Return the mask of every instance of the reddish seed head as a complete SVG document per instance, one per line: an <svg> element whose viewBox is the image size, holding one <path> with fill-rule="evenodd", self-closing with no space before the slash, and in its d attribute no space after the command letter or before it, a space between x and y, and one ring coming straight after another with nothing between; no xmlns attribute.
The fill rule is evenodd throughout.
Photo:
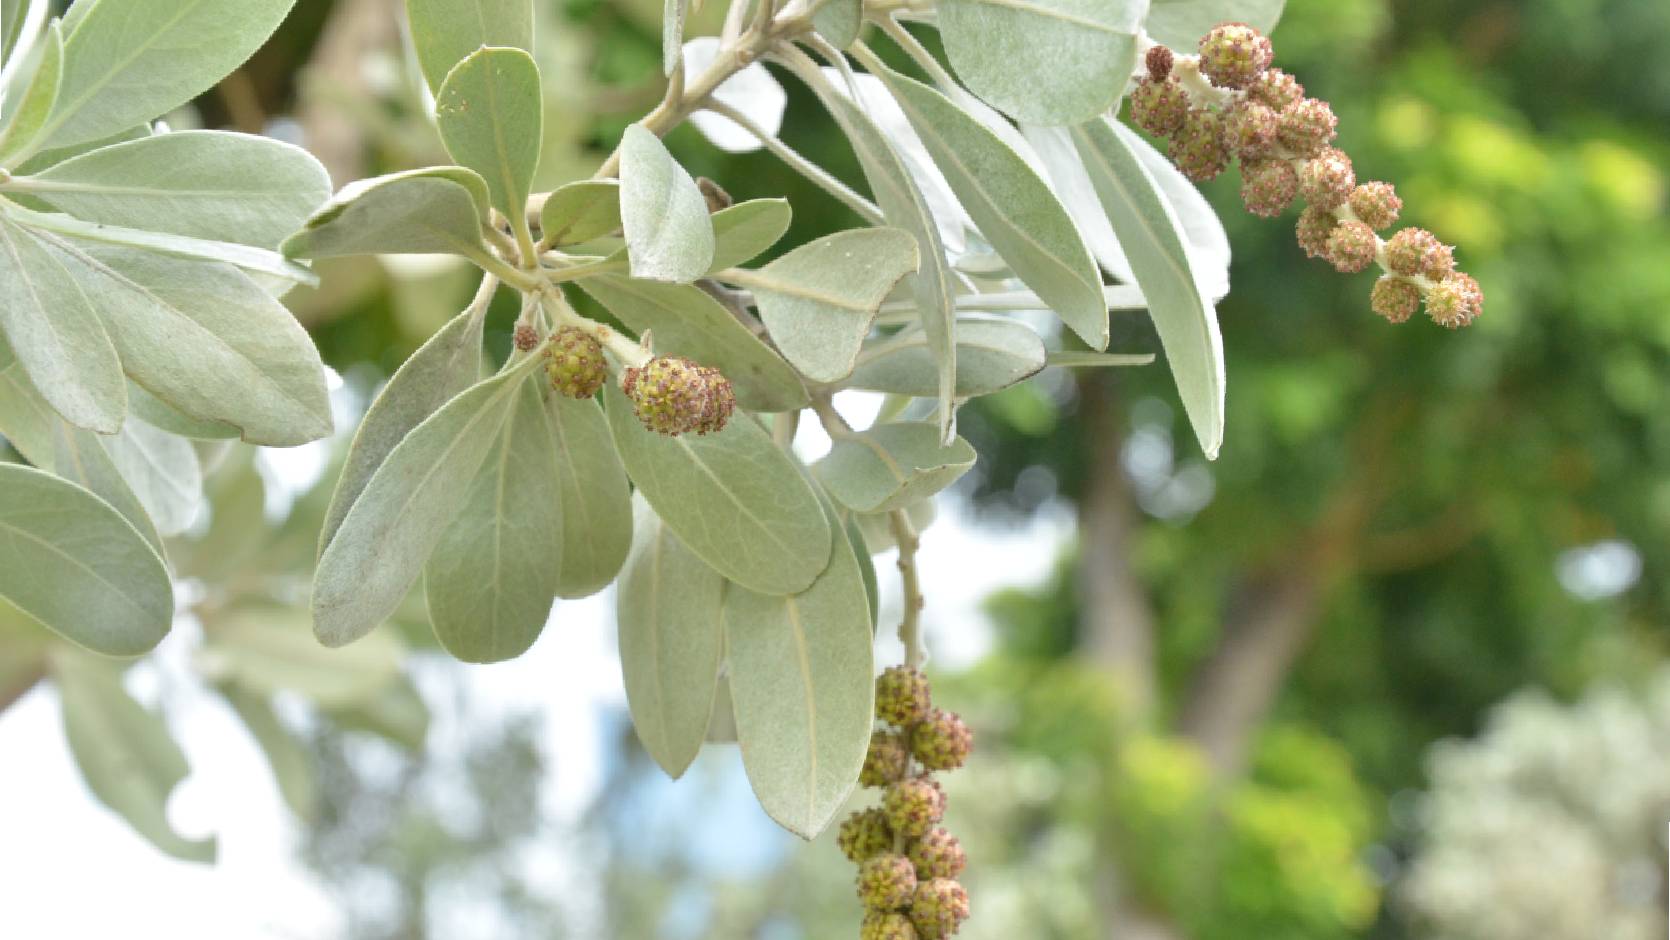
<svg viewBox="0 0 1670 940"><path fill-rule="evenodd" d="M1334 230L1338 225L1338 219L1333 213L1315 206L1309 206L1301 213L1297 226L1298 242L1309 258L1326 258L1327 244Z"/></svg>
<svg viewBox="0 0 1670 940"><path fill-rule="evenodd" d="M1168 137L1178 132L1187 117L1190 105L1188 95L1175 80L1139 79L1131 95L1131 117L1136 125L1149 133L1159 137Z"/></svg>
<svg viewBox="0 0 1670 940"><path fill-rule="evenodd" d="M1273 47L1269 39L1252 27L1243 23L1226 23L1213 28L1199 43L1201 71L1215 84L1221 87L1237 89L1245 88L1262 74L1270 65L1273 58Z"/></svg>
<svg viewBox="0 0 1670 940"><path fill-rule="evenodd" d="M1362 221L1378 232L1396 224L1404 204L1392 185L1381 181L1372 181L1356 186L1349 198L1349 204L1354 214Z"/></svg>
<svg viewBox="0 0 1670 940"><path fill-rule="evenodd" d="M969 899L966 891L956 880L937 878L918 884L911 901L910 916L922 940L942 940L955 934L970 915Z"/></svg>
<svg viewBox="0 0 1670 940"><path fill-rule="evenodd" d="M910 754L901 734L889 731L875 731L872 735L869 747L859 780L861 785L867 787L883 787L903 777L907 769Z"/></svg>
<svg viewBox="0 0 1670 940"><path fill-rule="evenodd" d="M1353 220L1340 223L1330 235L1326 245L1326 257L1340 273L1357 273L1367 270L1376 260L1379 243L1372 229L1363 223Z"/></svg>
<svg viewBox="0 0 1670 940"><path fill-rule="evenodd" d="M936 878L956 878L966 868L966 856L959 840L947 830L941 827L935 827L918 839L912 841L908 848L908 856L916 868L918 879L924 881Z"/></svg>
<svg viewBox="0 0 1670 940"><path fill-rule="evenodd" d="M1408 321L1420 307L1422 300L1421 290L1414 282L1392 275L1380 277L1376 282L1371 295L1371 309L1395 325Z"/></svg>
<svg viewBox="0 0 1670 940"><path fill-rule="evenodd" d="M1300 171L1301 192L1309 204L1328 210L1335 210L1346 202L1356 185L1353 165L1349 157L1339 149L1325 148L1320 154L1304 163Z"/></svg>
<svg viewBox="0 0 1670 940"><path fill-rule="evenodd" d="M1292 203L1299 190L1299 175L1288 160L1279 159L1243 163L1241 193L1244 205L1251 214L1266 218L1275 218L1284 213Z"/></svg>
<svg viewBox="0 0 1670 940"><path fill-rule="evenodd" d="M1242 161L1260 159L1269 154L1275 143L1279 120L1277 113L1262 103L1244 99L1227 111L1225 131L1228 145Z"/></svg>
<svg viewBox="0 0 1670 940"><path fill-rule="evenodd" d="M1148 50L1145 61L1150 78L1156 81L1163 81L1170 76L1174 62L1174 55L1171 49L1162 45L1155 45Z"/></svg>
<svg viewBox="0 0 1670 940"><path fill-rule="evenodd" d="M1430 231L1417 228L1406 228L1394 234L1388 241L1386 247L1387 266L1395 273L1407 276L1423 276L1440 281L1454 272L1453 249L1439 241Z"/></svg>
<svg viewBox="0 0 1670 940"><path fill-rule="evenodd" d="M912 754L929 771L952 770L962 766L971 752L973 744L972 732L960 716L934 707L915 727L911 735Z"/></svg>
<svg viewBox="0 0 1670 940"><path fill-rule="evenodd" d="M1267 70L1251 83L1246 89L1248 98L1264 104L1279 113L1304 98L1304 87L1294 77L1280 69L1273 68Z"/></svg>
<svg viewBox="0 0 1670 940"><path fill-rule="evenodd" d="M1280 112L1277 136L1279 143L1300 157L1311 157L1319 153L1335 138L1337 131L1337 119L1328 103L1312 98L1305 98L1289 106Z"/></svg>

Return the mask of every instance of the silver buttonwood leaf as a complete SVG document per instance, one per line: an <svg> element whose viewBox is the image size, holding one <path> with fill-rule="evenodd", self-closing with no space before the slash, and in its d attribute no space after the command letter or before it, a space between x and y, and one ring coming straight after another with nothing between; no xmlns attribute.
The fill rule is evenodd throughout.
<svg viewBox="0 0 1670 940"><path fill-rule="evenodd" d="M975 450L959 436L951 445L941 445L935 426L920 421L879 425L856 435L836 440L829 454L816 464L813 471L832 497L840 504L859 513L889 512L930 497L952 484L972 467L976 458Z"/></svg>
<svg viewBox="0 0 1670 940"><path fill-rule="evenodd" d="M794 462L751 417L739 414L718 434L667 437L645 429L635 416L625 395L612 383L607 386L606 412L616 445L628 474L661 518L689 548L728 579L767 594L787 594L807 588L828 563L832 534L814 493Z"/></svg>
<svg viewBox="0 0 1670 940"><path fill-rule="evenodd" d="M640 496L634 500L633 545L616 592L616 617L625 690L636 733L648 753L671 778L681 777L704 743L715 701L724 642L719 610L726 580L686 547Z"/></svg>
<svg viewBox="0 0 1670 940"><path fill-rule="evenodd" d="M621 216L634 278L683 283L694 281L708 272L714 257L714 233L706 200L688 173L670 154L658 136L636 123L627 128L621 146Z"/></svg>

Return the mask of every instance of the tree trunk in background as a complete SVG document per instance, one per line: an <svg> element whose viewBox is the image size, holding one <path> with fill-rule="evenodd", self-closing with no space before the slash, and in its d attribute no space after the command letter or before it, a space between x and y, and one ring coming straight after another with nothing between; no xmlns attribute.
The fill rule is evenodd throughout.
<svg viewBox="0 0 1670 940"><path fill-rule="evenodd" d="M1323 574L1310 565L1300 570L1257 582L1245 590L1229 614L1220 643L1196 675L1180 717L1178 731L1200 745L1217 777L1233 777L1243 770L1250 742L1275 701L1289 672L1311 637L1323 586Z"/></svg>
<svg viewBox="0 0 1670 940"><path fill-rule="evenodd" d="M1081 650L1112 677L1129 705L1128 723L1141 726L1151 721L1156 703L1154 617L1144 588L1132 568L1130 560L1138 513L1122 465L1122 418L1115 404L1114 383L1105 373L1086 372L1078 383L1081 424L1089 447L1087 477L1079 506L1079 556L1076 582L1079 594Z"/></svg>

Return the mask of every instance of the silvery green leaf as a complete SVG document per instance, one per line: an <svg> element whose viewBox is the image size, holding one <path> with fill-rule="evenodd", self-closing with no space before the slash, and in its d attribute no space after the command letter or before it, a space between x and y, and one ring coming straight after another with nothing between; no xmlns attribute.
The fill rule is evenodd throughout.
<svg viewBox="0 0 1670 940"><path fill-rule="evenodd" d="M63 40L60 24L54 21L43 35L34 54L33 73L16 100L7 100L4 129L0 131L0 161L10 162L11 157L34 144L56 101L61 82L63 63ZM9 90L0 85L0 96Z"/></svg>
<svg viewBox="0 0 1670 940"><path fill-rule="evenodd" d="M663 520L692 551L730 580L765 593L786 594L805 589L827 565L831 542L831 529L811 488L793 461L751 417L739 414L718 434L667 437L648 430L639 422L625 397L612 382L607 388L606 414L622 461L631 479Z"/></svg>
<svg viewBox="0 0 1670 940"><path fill-rule="evenodd" d="M829 0L814 14L813 23L817 33L839 49L845 49L857 39L863 25L863 0Z"/></svg>
<svg viewBox="0 0 1670 940"><path fill-rule="evenodd" d="M0 331L0 374L11 368L16 362L15 354L5 339L4 333Z"/></svg>
<svg viewBox="0 0 1670 940"><path fill-rule="evenodd" d="M769 136L780 134L788 94L763 64L755 62L739 70L714 90L713 98L745 116ZM755 135L724 116L704 109L691 115L690 121L716 148L735 153L758 151L763 145ZM684 45L683 68L687 85L692 84L715 60L721 45L719 37L706 36L693 39Z"/></svg>
<svg viewBox="0 0 1670 940"><path fill-rule="evenodd" d="M294 0L81 0L76 5L79 18L65 25L64 73L57 103L42 135L48 146L62 147L106 137L183 105L212 87L251 56L272 35L294 4Z"/></svg>
<svg viewBox="0 0 1670 940"><path fill-rule="evenodd" d="M347 186L306 222L303 230L287 240L281 248L286 256L311 258L378 253L448 253L472 256L485 251L483 233L491 203L487 184L474 171L461 167L438 167L399 173L358 181Z"/></svg>
<svg viewBox="0 0 1670 940"><path fill-rule="evenodd" d="M432 92L437 92L454 66L481 47L514 47L532 53L534 33L533 0L407 0L406 4L413 42L421 69Z"/></svg>
<svg viewBox="0 0 1670 940"><path fill-rule="evenodd" d="M930 497L952 484L972 467L977 455L967 442L959 437L949 445L941 445L936 426L922 421L879 425L861 433L836 440L829 454L814 466L815 475L839 504L860 513L888 512Z"/></svg>
<svg viewBox="0 0 1670 940"><path fill-rule="evenodd" d="M1056 351L1048 354L1047 361L1050 366L1066 368L1098 368L1139 366L1151 364L1155 357L1151 354L1115 354L1079 351Z"/></svg>
<svg viewBox="0 0 1670 940"><path fill-rule="evenodd" d="M181 533L195 521L203 502L203 478L196 452L188 440L169 434L130 414L118 435L97 438L118 472L163 536Z"/></svg>
<svg viewBox="0 0 1670 940"><path fill-rule="evenodd" d="M541 228L544 241L550 245L560 247L584 242L618 232L621 228L619 182L615 180L584 180L567 184L553 191L542 207Z"/></svg>
<svg viewBox="0 0 1670 940"><path fill-rule="evenodd" d="M837 93L851 101L855 90L857 105L897 156L916 187L928 209L945 251L952 257L962 255L968 248L968 229L974 225L898 103L878 77L867 73L847 74L836 68L826 67L820 71Z"/></svg>
<svg viewBox="0 0 1670 940"><path fill-rule="evenodd" d="M956 356L958 377L954 397L962 399L991 394L1030 378L1045 367L1047 354L1042 341L1031 328L1015 320L971 315L958 318ZM855 370L843 385L851 388L930 398L937 392L937 366L926 336L915 329L876 341L860 354Z"/></svg>
<svg viewBox="0 0 1670 940"><path fill-rule="evenodd" d="M319 549L321 554L378 468L408 434L447 402L476 382L480 378L482 333L487 304L465 310L437 332L400 367L371 404L354 435L321 530Z"/></svg>
<svg viewBox="0 0 1670 940"><path fill-rule="evenodd" d="M1282 13L1286 0L1151 0L1145 27L1154 40L1182 52L1193 53L1202 37L1217 25L1226 22L1244 22L1268 34L1276 25Z"/></svg>
<svg viewBox="0 0 1670 940"><path fill-rule="evenodd" d="M67 147L42 150L29 157L12 170L14 176L28 176L36 174L49 167L79 155L119 143L151 136L154 128L148 123L142 123L101 139Z"/></svg>
<svg viewBox="0 0 1670 940"><path fill-rule="evenodd" d="M651 331L656 354L686 356L701 364L718 368L732 381L740 405L749 411L774 412L797 410L810 402L803 385L789 365L708 294L697 287L638 280L616 275L599 275L580 282L581 288L600 302L627 326L640 334Z"/></svg>
<svg viewBox="0 0 1670 940"><path fill-rule="evenodd" d="M689 0L665 0L663 28L663 70L665 75L670 75L679 67Z"/></svg>
<svg viewBox="0 0 1670 940"><path fill-rule="evenodd" d="M751 289L761 317L781 353L807 377L818 382L835 382L851 373L863 339L868 334L877 309L901 279L919 268L917 240L909 233L892 227L843 231L805 244L738 282Z"/></svg>
<svg viewBox="0 0 1670 940"><path fill-rule="evenodd" d="M284 257L275 251L239 244L202 239L162 232L89 222L62 213L33 211L14 204L5 208L15 221L38 232L88 243L118 246L193 261L228 264L245 272L268 293L299 284L318 285L319 279L311 270Z"/></svg>
<svg viewBox="0 0 1670 940"><path fill-rule="evenodd" d="M621 215L634 278L689 283L704 275L712 265L714 254L714 235L706 200L688 173L670 154L658 136L636 123L627 128L621 146Z"/></svg>
<svg viewBox="0 0 1670 940"><path fill-rule="evenodd" d="M317 810L316 772L310 751L285 728L268 700L232 685L221 689L221 693L260 747L286 804L297 817L304 820L312 820Z"/></svg>
<svg viewBox="0 0 1670 940"><path fill-rule="evenodd" d="M917 240L921 268L909 281L927 343L937 367L935 398L939 399L943 437L951 437L955 413L951 404L956 388L954 278L930 210L898 154L868 116L847 98L829 94L819 83L812 86L826 108L842 128L853 147L876 199L889 222L909 232Z"/></svg>
<svg viewBox="0 0 1670 940"><path fill-rule="evenodd" d="M548 621L556 591L563 540L558 465L550 439L538 382L524 382L509 417L469 486L467 495L424 566L424 583L431 622L442 647L459 660L476 663L500 662L517 657L529 649Z"/></svg>
<svg viewBox="0 0 1670 940"><path fill-rule="evenodd" d="M19 368L0 370L0 432L28 462L87 489L119 512L162 557L164 553L162 540L150 516L103 446L112 439L68 424L51 408ZM137 424L131 416L124 423L122 435Z"/></svg>
<svg viewBox="0 0 1670 940"><path fill-rule="evenodd" d="M1147 5L1146 0L944 0L938 7L938 22L952 67L972 92L999 109L1023 121L1053 125L1079 123L1108 110L1119 100L1136 63L1136 39Z"/></svg>
<svg viewBox="0 0 1670 940"><path fill-rule="evenodd" d="M873 631L879 622L879 582L872 555L859 522L858 514L847 512L843 525L843 529L857 561L867 596Z"/></svg>
<svg viewBox="0 0 1670 940"><path fill-rule="evenodd" d="M261 695L293 692L326 709L336 709L369 702L400 678L405 649L396 632L380 631L343 650L331 650L320 645L311 632L306 613L291 607L245 606L213 619L206 627L204 644L196 654L199 667L216 681L229 682Z"/></svg>
<svg viewBox="0 0 1670 940"><path fill-rule="evenodd" d="M169 630L173 613L173 595L169 576L158 553L115 509L83 488L42 471L13 464L0 464L0 596L55 632L91 650L113 656L134 656L151 650Z"/></svg>
<svg viewBox="0 0 1670 940"><path fill-rule="evenodd" d="M734 583L726 588L722 609L734 715L746 773L761 805L779 825L809 840L824 829L854 790L873 728L873 627L861 571L850 542L837 537L827 567L806 590L786 596L757 593Z"/></svg>
<svg viewBox="0 0 1670 940"><path fill-rule="evenodd" d="M20 45L20 41L25 33L29 14L33 12L38 16L44 16L48 7L46 3L35 0L0 0L0 65L4 65L13 58L13 53Z"/></svg>
<svg viewBox="0 0 1670 940"><path fill-rule="evenodd" d="M120 360L95 305L82 286L84 266L56 243L12 222L0 213L0 329L26 375L56 411L73 424L104 433L118 431L126 411L126 395Z"/></svg>
<svg viewBox="0 0 1670 940"><path fill-rule="evenodd" d="M680 778L701 749L714 709L723 645L720 605L726 581L679 540L641 497L635 500L632 551L621 574L616 596L616 617L624 684L634 726L642 746L670 777Z"/></svg>
<svg viewBox="0 0 1670 940"><path fill-rule="evenodd" d="M593 595L611 583L625 562L633 539L633 521L628 480L615 447L605 416L595 399L576 400L554 393L546 396L545 407L551 449L559 469L557 479L562 527L562 548L558 555L557 594L563 598L578 598Z"/></svg>
<svg viewBox="0 0 1670 940"><path fill-rule="evenodd" d="M1205 296L1214 303L1228 294L1230 289L1231 244L1216 212L1194 184L1181 174L1170 160L1135 132L1120 124L1114 128L1154 180L1179 223L1192 268Z"/></svg>
<svg viewBox="0 0 1670 940"><path fill-rule="evenodd" d="M53 676L59 693L66 739L84 780L94 795L161 851L186 861L211 862L216 855L215 839L193 840L179 835L167 820L167 802L176 785L190 773L189 765L162 719L144 708L123 689L121 665L64 650L53 656Z"/></svg>
<svg viewBox="0 0 1670 940"><path fill-rule="evenodd" d="M1047 170L1052 187L1072 217L1080 233L1101 267L1125 284L1135 284L1135 276L1105 212L1098 201L1095 189L1074 145L1069 128L1022 124L1021 131Z"/></svg>
<svg viewBox="0 0 1670 940"><path fill-rule="evenodd" d="M1129 143L1129 134L1110 120L1100 120L1075 128L1072 134L1105 209L1133 265L1179 389L1185 410L1208 458L1215 459L1222 441L1224 424L1225 378L1222 344L1215 312L1192 266L1181 225L1157 183Z"/></svg>
<svg viewBox="0 0 1670 940"><path fill-rule="evenodd" d="M184 131L141 138L87 152L47 168L27 181L30 194L82 220L273 249L297 229L330 194L330 183L324 168L304 150L269 138L217 131Z"/></svg>
<svg viewBox="0 0 1670 940"><path fill-rule="evenodd" d="M539 70L530 54L518 48L486 47L473 52L453 68L436 95L436 121L448 153L460 164L477 172L487 183L492 204L508 219L521 219L540 156L543 113Z"/></svg>
<svg viewBox="0 0 1670 940"><path fill-rule="evenodd" d="M228 424L192 418L183 414L160 400L142 387L130 381L127 388L129 413L168 433L189 439L207 441L237 439L240 435L239 428Z"/></svg>
<svg viewBox="0 0 1670 940"><path fill-rule="evenodd" d="M792 220L792 212L786 199L754 199L730 206L712 215L711 219L716 241L715 255L708 274L746 263L773 246L787 230Z"/></svg>
<svg viewBox="0 0 1670 940"><path fill-rule="evenodd" d="M411 431L378 467L322 553L316 570L312 603L315 635L324 645L337 648L362 637L397 610L446 528L466 500L470 485L512 409L519 386L528 372L526 365L484 380L457 396Z"/></svg>
<svg viewBox="0 0 1670 940"><path fill-rule="evenodd" d="M984 236L1020 278L1088 345L1101 350L1108 343L1108 308L1103 300L1101 277L1073 221L1046 183L1016 150L983 123L931 87L884 68L877 73L890 89L959 199Z"/></svg>
<svg viewBox="0 0 1670 940"><path fill-rule="evenodd" d="M872 554L878 554L895 549L897 544L890 514L853 514L854 519L867 547ZM935 520L937 513L935 500L929 499L911 505L905 509L915 531L919 534L927 530Z"/></svg>
<svg viewBox="0 0 1670 940"><path fill-rule="evenodd" d="M286 308L258 288L242 271L227 265L199 262L128 248L53 239L65 257L74 260L78 286L94 304L120 354L126 374L175 408L194 418L234 425L242 430L243 441L274 446L293 446L322 438L331 432L333 423L323 367L312 341Z"/></svg>

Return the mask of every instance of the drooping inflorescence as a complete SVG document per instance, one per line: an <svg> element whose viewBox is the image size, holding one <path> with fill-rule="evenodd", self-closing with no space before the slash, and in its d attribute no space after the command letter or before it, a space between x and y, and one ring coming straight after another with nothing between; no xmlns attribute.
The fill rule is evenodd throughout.
<svg viewBox="0 0 1670 940"><path fill-rule="evenodd" d="M840 827L837 842L844 854L859 867L858 894L867 911L860 933L861 940L942 940L955 934L969 915L968 893L956 880L967 864L960 840L940 825L946 809L946 796L932 773L960 768L972 750L972 732L958 715L933 707L927 679L918 669L896 665L876 679L876 715L887 727L875 731L860 781L864 786L884 789L881 806L853 813Z"/></svg>
<svg viewBox="0 0 1670 940"><path fill-rule="evenodd" d="M1476 280L1454 269L1453 250L1424 229L1407 228L1384 240L1379 233L1395 225L1404 205L1390 182L1359 182L1350 157L1334 146L1339 120L1327 102L1308 97L1296 78L1272 66L1275 51L1269 39L1247 24L1225 22L1201 39L1198 55L1183 56L1155 45L1145 56L1146 72L1131 93L1131 120L1145 131L1169 140L1169 157L1184 175L1197 182L1212 180L1238 160L1242 175L1241 195L1248 212L1267 218L1279 217L1300 197L1307 203L1297 222L1298 242L1309 257L1325 260L1344 273L1364 272L1378 263L1385 273L1374 286L1371 309L1395 324L1406 321L1423 300L1433 322L1452 329L1468 325L1482 313L1483 297Z"/></svg>

